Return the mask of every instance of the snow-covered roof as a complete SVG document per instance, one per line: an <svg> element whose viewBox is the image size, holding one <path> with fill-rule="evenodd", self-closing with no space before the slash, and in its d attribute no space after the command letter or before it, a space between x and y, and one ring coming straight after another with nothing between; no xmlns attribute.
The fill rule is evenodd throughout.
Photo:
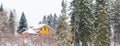
<svg viewBox="0 0 120 46"><path fill-rule="evenodd" d="M25 33L34 34L38 34L36 32L29 28L27 30L22 33Z"/></svg>
<svg viewBox="0 0 120 46"><path fill-rule="evenodd" d="M34 31L32 30L34 29L28 29L27 32L29 32L31 34L38 34Z"/></svg>

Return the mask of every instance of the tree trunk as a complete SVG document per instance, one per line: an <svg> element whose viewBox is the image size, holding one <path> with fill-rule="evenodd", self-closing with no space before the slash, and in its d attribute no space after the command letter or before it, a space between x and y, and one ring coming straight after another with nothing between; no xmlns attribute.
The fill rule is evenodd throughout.
<svg viewBox="0 0 120 46"><path fill-rule="evenodd" d="M82 46L88 46L87 41L83 41L82 44Z"/></svg>

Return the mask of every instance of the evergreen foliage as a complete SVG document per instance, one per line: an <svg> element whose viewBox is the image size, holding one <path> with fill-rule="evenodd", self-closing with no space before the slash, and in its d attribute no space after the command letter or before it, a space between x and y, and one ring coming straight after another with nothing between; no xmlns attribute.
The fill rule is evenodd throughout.
<svg viewBox="0 0 120 46"><path fill-rule="evenodd" d="M112 19L114 26L113 25L114 33L114 38L115 42L119 43L120 45L120 30L119 32L120 28L120 1L118 0L116 0L113 5L113 12L114 10L113 14L115 14L111 17L114 19Z"/></svg>
<svg viewBox="0 0 120 46"><path fill-rule="evenodd" d="M9 18L9 29L14 35L15 29L15 17L13 12L11 10Z"/></svg>
<svg viewBox="0 0 120 46"><path fill-rule="evenodd" d="M73 38L75 46L81 46L79 45L80 41L82 42L82 46L88 46L88 44L87 44L90 40L91 39L91 35L94 35L92 34L93 30L94 18L94 17L91 11L91 8L89 7L90 5L88 4L92 3L86 0L73 0L71 4L71 10L72 8L71 17L71 26L73 27L72 30L74 30L74 40ZM74 23L73 24L73 22L74 22Z"/></svg>
<svg viewBox="0 0 120 46"><path fill-rule="evenodd" d="M20 20L19 23L18 31L16 32L21 33L25 31L26 31L27 27L27 20L26 20L24 12L23 12Z"/></svg>
<svg viewBox="0 0 120 46"><path fill-rule="evenodd" d="M60 20L58 20L57 27L56 38L57 36L56 40L57 42L57 46L70 46L71 44L71 39L72 35L70 29L70 28L66 21L67 17L66 16L66 4L64 0L62 0L62 11L61 9L62 16Z"/></svg>
<svg viewBox="0 0 120 46"><path fill-rule="evenodd" d="M103 0L105 1L100 0L96 0L96 4L97 8L96 7L97 11L96 10L97 14L96 12L97 18L95 22L97 24L96 29L96 33L94 41L94 45L97 46L109 46L109 28L108 24L109 26L108 19L108 15L106 13L105 8L104 10L105 6L105 2L107 1Z"/></svg>
<svg viewBox="0 0 120 46"><path fill-rule="evenodd" d="M0 12L3 11L3 4L1 4L0 8Z"/></svg>

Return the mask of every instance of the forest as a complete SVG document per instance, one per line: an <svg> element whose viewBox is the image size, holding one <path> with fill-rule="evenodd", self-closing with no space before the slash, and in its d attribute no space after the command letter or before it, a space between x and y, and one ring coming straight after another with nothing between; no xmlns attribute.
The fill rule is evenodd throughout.
<svg viewBox="0 0 120 46"><path fill-rule="evenodd" d="M52 35L46 35L44 36L40 34L39 35L34 34L30 34L28 31L26 34L26 32L29 28L33 28L35 26L29 26L24 12L22 12L21 16L19 21L16 21L16 11L17 10L13 9L9 11L6 11L6 9L4 9L3 4L1 4L0 9L0 46L120 46L120 29L119 31L120 25L120 0L72 0L69 4L70 4L70 6L66 5L68 4L66 1L70 1L68 0L62 0L61 5L62 9L61 10L61 14L59 15L55 13L51 13L48 15L44 15L42 21L39 21L38 25L43 24L49 25L53 30L51 31L52 33Z"/></svg>

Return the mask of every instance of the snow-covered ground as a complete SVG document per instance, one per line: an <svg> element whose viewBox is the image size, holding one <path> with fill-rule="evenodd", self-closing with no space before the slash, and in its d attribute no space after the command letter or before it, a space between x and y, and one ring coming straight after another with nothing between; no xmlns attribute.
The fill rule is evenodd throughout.
<svg viewBox="0 0 120 46"><path fill-rule="evenodd" d="M56 46L55 41L55 39L51 37L46 35L47 36L33 34L29 34L25 35L26 34L17 36L4 37L0 38L0 46Z"/></svg>

